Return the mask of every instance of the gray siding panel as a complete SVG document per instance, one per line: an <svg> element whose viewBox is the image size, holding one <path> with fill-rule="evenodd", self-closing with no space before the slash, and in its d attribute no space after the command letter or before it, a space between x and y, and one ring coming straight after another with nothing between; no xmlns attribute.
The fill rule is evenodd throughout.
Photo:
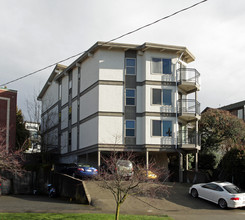
<svg viewBox="0 0 245 220"><path fill-rule="evenodd" d="M125 144L128 145L134 145L135 147L136 143L136 138L134 137L125 137Z"/></svg>
<svg viewBox="0 0 245 220"><path fill-rule="evenodd" d="M136 106L125 106L125 120L131 119L132 120L136 120Z"/></svg>
<svg viewBox="0 0 245 220"><path fill-rule="evenodd" d="M135 89L136 87L136 75L125 75L125 86L126 88L130 88Z"/></svg>

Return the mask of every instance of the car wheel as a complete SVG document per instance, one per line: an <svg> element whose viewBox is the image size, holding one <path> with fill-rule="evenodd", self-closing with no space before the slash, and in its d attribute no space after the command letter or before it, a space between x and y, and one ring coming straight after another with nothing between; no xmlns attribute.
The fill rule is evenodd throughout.
<svg viewBox="0 0 245 220"><path fill-rule="evenodd" d="M197 198L198 196L198 191L197 190L193 188L191 191L191 195L193 198Z"/></svg>
<svg viewBox="0 0 245 220"><path fill-rule="evenodd" d="M218 202L218 205L221 206L219 207L223 209L227 208L227 203L224 199L220 199Z"/></svg>

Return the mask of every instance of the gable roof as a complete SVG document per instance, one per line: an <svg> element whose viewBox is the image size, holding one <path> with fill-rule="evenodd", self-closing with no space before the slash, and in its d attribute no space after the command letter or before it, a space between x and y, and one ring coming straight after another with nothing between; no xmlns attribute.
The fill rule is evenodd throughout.
<svg viewBox="0 0 245 220"><path fill-rule="evenodd" d="M39 100L41 100L43 96L51 84L55 77L57 75L64 70L67 66L59 64L57 64L53 70L51 74L45 84L43 88L37 98Z"/></svg>

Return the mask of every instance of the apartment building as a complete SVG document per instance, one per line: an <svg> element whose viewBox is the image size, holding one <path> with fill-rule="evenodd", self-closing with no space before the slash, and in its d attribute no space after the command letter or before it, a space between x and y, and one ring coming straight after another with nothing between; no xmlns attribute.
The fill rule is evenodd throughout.
<svg viewBox="0 0 245 220"><path fill-rule="evenodd" d="M1 88L0 91L0 144L5 144L7 150L8 149L15 147L16 133L16 115L17 95L17 91L4 88Z"/></svg>
<svg viewBox="0 0 245 220"><path fill-rule="evenodd" d="M195 59L187 47L147 43L141 45L114 43L97 42L68 67L57 65L54 69L38 98L42 103L42 129L45 139L45 149L57 153L61 162L68 163L76 162L87 163L100 167L102 155L112 151L132 151L144 158L147 166L152 157L159 164L166 167L177 163L180 181L182 178L182 171L188 168L188 154L194 153L196 170L198 161L197 156L200 149L200 141L198 133L198 122L200 118L200 104L197 100L197 93L200 89L199 79L201 74L195 69L186 66Z"/></svg>

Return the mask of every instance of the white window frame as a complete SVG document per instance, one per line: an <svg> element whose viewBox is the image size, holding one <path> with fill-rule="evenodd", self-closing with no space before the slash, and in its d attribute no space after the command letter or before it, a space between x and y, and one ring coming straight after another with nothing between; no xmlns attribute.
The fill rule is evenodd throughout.
<svg viewBox="0 0 245 220"><path fill-rule="evenodd" d="M125 106L136 106L136 89L126 88L125 91ZM127 96L127 90L134 90L134 97L128 97ZM127 98L132 98L133 99L134 98L134 105L127 105Z"/></svg>
<svg viewBox="0 0 245 220"><path fill-rule="evenodd" d="M169 119L151 119L151 137L160 138L158 137L167 138L173 138L174 136L173 130L174 126L173 128L174 125L172 120L171 119L167 120ZM171 133L172 132L171 136L164 136L163 133L163 121L170 121L171 123L172 129ZM161 136L154 136L153 133L153 121L160 121L161 123L161 127L160 125L161 131Z"/></svg>
<svg viewBox="0 0 245 220"><path fill-rule="evenodd" d="M151 57L151 74L160 75L172 75L173 73L173 65L172 58L162 57ZM171 73L163 73L163 67L162 60L165 60L163 59L171 60ZM160 59L161 61L161 69L160 73L154 73L153 70L153 59Z"/></svg>
<svg viewBox="0 0 245 220"><path fill-rule="evenodd" d="M136 75L137 70L136 67L137 67L136 58L131 58L127 57L126 59L125 57L125 75L133 75L131 76ZM127 66L127 60L130 59L135 60L135 64L134 69L135 69L134 74L127 74L127 67L134 67L132 66Z"/></svg>
<svg viewBox="0 0 245 220"><path fill-rule="evenodd" d="M165 89L159 88L161 89L157 88L151 88L151 105L158 106L172 106L173 104L173 90L169 88L163 88ZM171 105L167 105L163 104L163 90L171 90ZM154 104L153 101L153 90L156 89L161 90L161 104Z"/></svg>
<svg viewBox="0 0 245 220"><path fill-rule="evenodd" d="M136 120L128 119L126 119L125 122L125 137L132 138L136 137ZM134 132L134 136L127 136L126 133L127 127L126 126L126 122L128 121L133 121L134 122ZM129 129L133 130L132 128L127 128Z"/></svg>

